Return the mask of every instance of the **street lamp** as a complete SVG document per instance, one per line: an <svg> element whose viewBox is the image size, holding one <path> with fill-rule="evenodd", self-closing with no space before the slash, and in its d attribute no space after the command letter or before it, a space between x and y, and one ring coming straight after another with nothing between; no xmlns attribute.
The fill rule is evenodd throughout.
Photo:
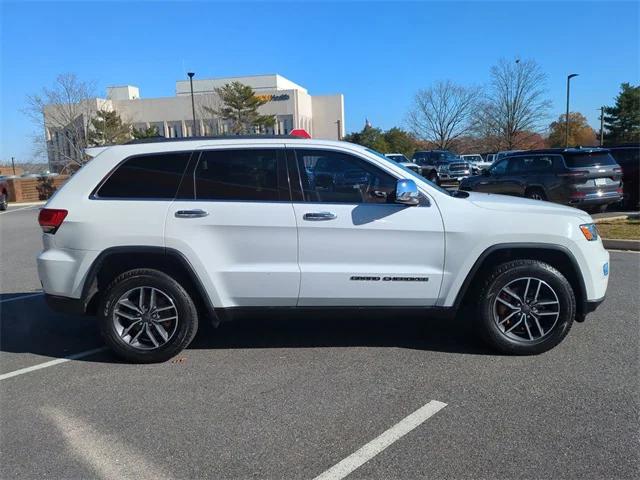
<svg viewBox="0 0 640 480"><path fill-rule="evenodd" d="M195 138L196 134L196 124L195 105L194 101L193 82L193 76L196 74L193 72L188 72L187 74L190 79L190 83L191 99L192 106L193 126L193 135Z"/></svg>
<svg viewBox="0 0 640 480"><path fill-rule="evenodd" d="M570 88L570 79L579 75L574 73L567 76L567 91L566 106L565 129L565 147L568 147L569 131L569 110Z"/></svg>

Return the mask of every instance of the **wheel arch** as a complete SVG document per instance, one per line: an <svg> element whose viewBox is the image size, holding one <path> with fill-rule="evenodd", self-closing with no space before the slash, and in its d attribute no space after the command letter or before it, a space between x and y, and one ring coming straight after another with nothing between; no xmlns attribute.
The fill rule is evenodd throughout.
<svg viewBox="0 0 640 480"><path fill-rule="evenodd" d="M192 297L198 309L207 315L214 323L218 323L220 320L207 292L197 273L187 258L179 251L163 247L139 246L124 246L105 249L94 261L88 271L84 284L81 297L82 311L88 314L95 314L102 294L112 280L122 273L137 268L147 268L156 269L170 275L182 284Z"/></svg>
<svg viewBox="0 0 640 480"><path fill-rule="evenodd" d="M457 309L472 301L473 296L481 286L480 280L495 266L510 260L523 259L529 259L542 261L552 266L562 273L571 285L576 297L577 314L582 315L587 314L587 299L586 286L578 262L568 248L561 245L533 243L511 243L507 244L499 244L489 247L480 255L467 275L454 301L454 308Z"/></svg>

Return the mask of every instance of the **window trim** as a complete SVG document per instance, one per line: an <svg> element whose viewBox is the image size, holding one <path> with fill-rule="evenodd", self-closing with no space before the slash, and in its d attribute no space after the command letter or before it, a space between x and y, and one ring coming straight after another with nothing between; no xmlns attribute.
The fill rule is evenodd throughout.
<svg viewBox="0 0 640 480"><path fill-rule="evenodd" d="M137 154L133 154L126 157L116 164L103 178L91 192L88 197L90 200L109 201L174 201L187 172L189 171L195 150L177 150L175 151L148 152ZM180 154L181 153L188 153L189 155L186 166L182 173L181 177L173 197L111 197L99 196L98 193L103 186L122 165L133 158L162 155Z"/></svg>
<svg viewBox="0 0 640 480"><path fill-rule="evenodd" d="M307 146L295 144L286 145L287 152L291 151L292 164L287 163L287 166L293 170L289 173L290 179L292 175L298 179L295 186L300 189L294 192L302 197L298 200L292 200L292 203L314 204L325 205L365 205L388 206L393 206L401 208L407 208L408 206L404 204L394 202L390 203L362 202L336 202L308 201L305 199L304 192L297 154L297 150L312 150L329 151L351 156L355 157L359 160L367 163L370 167L381 171L385 174L393 178L396 182L401 179L395 172L388 171L364 156L360 155L356 152L342 149L327 145L311 145ZM420 196L428 200L415 206L419 207L428 206L430 203L425 195L421 191ZM292 186L291 191L292 199L294 195L293 182L289 182Z"/></svg>

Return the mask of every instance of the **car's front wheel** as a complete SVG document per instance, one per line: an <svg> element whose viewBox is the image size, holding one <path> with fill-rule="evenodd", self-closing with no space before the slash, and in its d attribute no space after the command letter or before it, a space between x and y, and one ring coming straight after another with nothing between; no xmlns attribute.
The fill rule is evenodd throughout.
<svg viewBox="0 0 640 480"><path fill-rule="evenodd" d="M3 193L0 193L0 210L2 211L7 210L8 204L8 202L7 195Z"/></svg>
<svg viewBox="0 0 640 480"><path fill-rule="evenodd" d="M185 349L195 336L198 326L197 310L192 299L182 286L174 279L161 271L150 269L136 269L121 274L110 284L103 298L99 313L102 336L107 344L118 356L135 363L150 363L166 361Z"/></svg>
<svg viewBox="0 0 640 480"><path fill-rule="evenodd" d="M542 353L559 344L569 332L574 320L576 308L574 292L569 282L558 270L546 263L537 260L519 259L499 265L487 276L479 299L480 329L483 337L494 348L504 353L525 355Z"/></svg>

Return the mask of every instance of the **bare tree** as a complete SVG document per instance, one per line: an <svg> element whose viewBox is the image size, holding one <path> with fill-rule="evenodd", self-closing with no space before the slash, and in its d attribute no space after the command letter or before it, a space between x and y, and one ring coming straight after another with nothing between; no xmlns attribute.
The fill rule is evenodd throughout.
<svg viewBox="0 0 640 480"><path fill-rule="evenodd" d="M87 145L87 133L90 127L90 123L96 112L101 106L96 99L94 83L80 81L75 74L67 73L58 76L51 88L44 87L41 92L27 97L27 105L25 112L38 128L44 130L42 134L35 137L35 143L36 151L41 154L47 153L50 160L50 166L52 170L59 170L73 166L81 166L86 160L84 149Z"/></svg>
<svg viewBox="0 0 640 480"><path fill-rule="evenodd" d="M478 109L475 123L476 133L485 138L493 139L496 149L516 149L528 144L533 136L543 131L551 103L546 97L546 76L534 60L524 60L508 61L502 58L491 70L491 79L488 91L482 103Z"/></svg>
<svg viewBox="0 0 640 480"><path fill-rule="evenodd" d="M472 125L472 119L479 92L478 88L469 88L457 85L448 80L438 82L429 89L418 91L415 96L413 106L409 112L407 118L408 125L413 134L420 139L434 144L437 148L444 149L451 148L456 139L470 132Z"/></svg>

